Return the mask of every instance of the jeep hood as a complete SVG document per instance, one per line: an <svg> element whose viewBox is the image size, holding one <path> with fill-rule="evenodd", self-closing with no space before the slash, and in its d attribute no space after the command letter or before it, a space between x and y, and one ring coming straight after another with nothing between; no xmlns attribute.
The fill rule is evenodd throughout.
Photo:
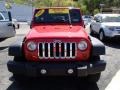
<svg viewBox="0 0 120 90"><path fill-rule="evenodd" d="M72 38L70 37L75 38L88 38L88 34L86 33L84 28L82 26L78 25L73 25L75 26L69 25L41 25L37 26L34 26L27 35L26 37L27 39L42 38Z"/></svg>

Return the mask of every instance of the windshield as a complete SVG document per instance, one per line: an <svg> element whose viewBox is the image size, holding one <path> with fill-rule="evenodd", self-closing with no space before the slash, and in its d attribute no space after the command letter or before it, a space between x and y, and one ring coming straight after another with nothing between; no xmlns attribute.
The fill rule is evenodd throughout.
<svg viewBox="0 0 120 90"><path fill-rule="evenodd" d="M108 16L104 18L103 21L104 22L120 22L120 16Z"/></svg>
<svg viewBox="0 0 120 90"><path fill-rule="evenodd" d="M66 9L39 9L35 11L34 22L37 23L77 23L81 21L80 12L79 10L75 9L70 9L72 10Z"/></svg>
<svg viewBox="0 0 120 90"><path fill-rule="evenodd" d="M8 12L6 11L0 11L4 17L6 21L10 21L9 20Z"/></svg>

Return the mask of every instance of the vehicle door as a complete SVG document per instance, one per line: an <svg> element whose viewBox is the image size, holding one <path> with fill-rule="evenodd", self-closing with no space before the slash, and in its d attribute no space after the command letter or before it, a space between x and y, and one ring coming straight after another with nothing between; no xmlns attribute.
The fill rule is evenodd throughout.
<svg viewBox="0 0 120 90"><path fill-rule="evenodd" d="M102 17L100 16L96 16L95 18L94 16L94 21L92 25L92 28L94 32L99 33L100 27L101 27L100 24L101 26Z"/></svg>
<svg viewBox="0 0 120 90"><path fill-rule="evenodd" d="M0 12L0 37L2 34L9 33L11 31L15 30L14 29L12 22L12 20L11 22L8 14L8 12L4 11L2 12Z"/></svg>

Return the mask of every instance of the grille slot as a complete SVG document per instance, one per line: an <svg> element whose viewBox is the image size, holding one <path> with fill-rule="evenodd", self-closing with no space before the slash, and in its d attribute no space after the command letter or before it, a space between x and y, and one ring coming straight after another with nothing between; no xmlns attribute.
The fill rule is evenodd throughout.
<svg viewBox="0 0 120 90"><path fill-rule="evenodd" d="M75 49L76 51L75 47L76 49L75 43L72 43L72 56L75 56Z"/></svg>
<svg viewBox="0 0 120 90"><path fill-rule="evenodd" d="M50 43L50 57L54 57L54 56L53 47L54 49L53 43Z"/></svg>
<svg viewBox="0 0 120 90"><path fill-rule="evenodd" d="M65 44L63 43L61 43L61 57L64 57L65 55L65 46L64 48Z"/></svg>
<svg viewBox="0 0 120 90"><path fill-rule="evenodd" d="M41 42L39 45L39 56L42 57L43 57L43 44Z"/></svg>
<svg viewBox="0 0 120 90"><path fill-rule="evenodd" d="M48 43L45 43L45 57L48 57Z"/></svg>
<svg viewBox="0 0 120 90"><path fill-rule="evenodd" d="M39 58L45 58L43 59L51 58L49 59L55 58L59 59L59 58L63 59L61 58L75 58L76 56L76 43L60 43L56 42L58 43L39 43L39 51L38 49L39 53Z"/></svg>
<svg viewBox="0 0 120 90"><path fill-rule="evenodd" d="M66 48L67 57L70 57L70 43L67 43L67 50Z"/></svg>
<svg viewBox="0 0 120 90"><path fill-rule="evenodd" d="M55 43L55 47L53 48L57 49L55 51L55 56L58 57L59 57L59 51L60 47L59 49L59 43Z"/></svg>

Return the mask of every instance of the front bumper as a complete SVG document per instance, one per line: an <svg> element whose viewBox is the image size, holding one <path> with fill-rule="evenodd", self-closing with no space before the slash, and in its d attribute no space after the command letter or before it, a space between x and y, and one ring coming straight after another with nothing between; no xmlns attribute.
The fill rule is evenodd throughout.
<svg viewBox="0 0 120 90"><path fill-rule="evenodd" d="M102 71L104 71L106 66L106 62L102 60L98 61L97 61L90 63L92 62L51 62L47 63L33 62L20 62L10 61L7 63L8 69L11 72L15 74L18 74L32 77L47 76L78 76L76 77L86 76L90 74L94 74L99 73Z"/></svg>

